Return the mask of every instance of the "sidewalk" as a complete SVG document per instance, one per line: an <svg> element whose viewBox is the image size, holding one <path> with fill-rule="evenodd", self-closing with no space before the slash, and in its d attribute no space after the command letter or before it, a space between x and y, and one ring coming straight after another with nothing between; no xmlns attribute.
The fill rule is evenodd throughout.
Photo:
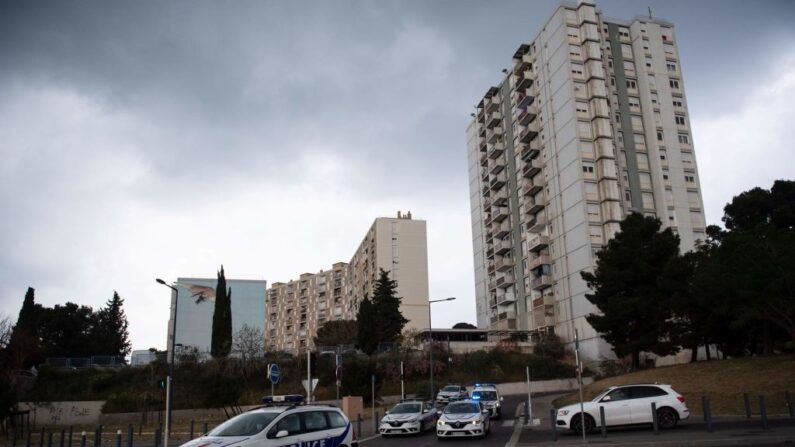
<svg viewBox="0 0 795 447"><path fill-rule="evenodd" d="M768 420L768 430L764 430L758 414L751 419L735 416L716 416L713 420L713 432L708 432L702 416L696 414L690 418L680 422L674 430L661 430L657 436L648 425L608 429L606 438L602 438L601 432L598 428L586 437L585 444L603 446L707 446L752 445L795 443L795 420L787 415L770 416ZM533 417L540 420L540 425L523 427L516 446L567 446L584 445L581 436L568 430L557 430L557 441L553 441L549 418L552 402L561 394L553 394L533 398Z"/></svg>
<svg viewBox="0 0 795 447"><path fill-rule="evenodd" d="M716 446L780 444L795 442L795 419L781 418L770 419L768 431L762 428L761 421L757 419L725 419L717 420L713 423L714 431L708 433L702 419L683 420L675 429L662 431L656 436L648 426L609 429L606 438L601 438L601 432L597 430L587 436L585 443L590 445L607 446ZM558 441L553 441L548 417L542 420L542 425L534 427L524 427L517 446L567 446L584 445L581 436L569 431L558 431Z"/></svg>

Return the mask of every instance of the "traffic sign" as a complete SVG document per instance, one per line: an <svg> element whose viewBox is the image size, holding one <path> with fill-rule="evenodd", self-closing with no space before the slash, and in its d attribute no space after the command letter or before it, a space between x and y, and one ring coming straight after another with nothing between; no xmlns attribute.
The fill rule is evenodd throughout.
<svg viewBox="0 0 795 447"><path fill-rule="evenodd" d="M318 382L318 378L313 378L311 382L311 388L309 387L309 383L307 379L302 380L303 388L307 391L307 395L310 396L312 395L315 389Z"/></svg>
<svg viewBox="0 0 795 447"><path fill-rule="evenodd" d="M278 383L280 379L280 370L278 364L273 363L275 364L270 364L268 368L268 378L271 382L274 385Z"/></svg>

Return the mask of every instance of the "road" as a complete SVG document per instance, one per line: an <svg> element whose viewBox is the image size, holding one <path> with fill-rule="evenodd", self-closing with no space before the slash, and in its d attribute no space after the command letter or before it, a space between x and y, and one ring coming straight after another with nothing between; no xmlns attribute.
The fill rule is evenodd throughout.
<svg viewBox="0 0 795 447"><path fill-rule="evenodd" d="M441 445L453 447L468 445L475 446L505 446L513 435L516 410L526 397L519 395L504 396L503 406L504 410L502 420L493 419L490 433L486 439L475 439L459 438L447 440L443 443L437 440L434 432L429 432L422 435L415 435L403 437L395 437L385 438L378 436L365 440L360 440L360 444L364 447L399 446L424 447L431 446L437 447Z"/></svg>

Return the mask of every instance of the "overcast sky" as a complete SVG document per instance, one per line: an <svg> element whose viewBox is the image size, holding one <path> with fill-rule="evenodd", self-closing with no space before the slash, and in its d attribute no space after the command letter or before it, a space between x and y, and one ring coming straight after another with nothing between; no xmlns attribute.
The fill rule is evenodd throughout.
<svg viewBox="0 0 795 447"><path fill-rule="evenodd" d="M434 306L434 326L447 327L459 321L475 322L474 285L464 130L472 108L501 75L518 45L533 38L558 5L557 1L317 1L230 1L108 2L102 1L0 2L0 314L16 319L27 286L36 288L36 301L48 306L69 301L99 307L117 291L124 299L134 349L165 348L169 290L155 283L155 278L212 277L223 262L229 278L284 281L349 260L374 218L408 210L428 223L430 297L457 296L459 301ZM753 186L770 187L775 179L795 177L795 147L792 142L795 96L795 1L627 1L597 2L607 16L626 19L652 12L675 23L708 223L720 223L723 205L734 195Z"/></svg>

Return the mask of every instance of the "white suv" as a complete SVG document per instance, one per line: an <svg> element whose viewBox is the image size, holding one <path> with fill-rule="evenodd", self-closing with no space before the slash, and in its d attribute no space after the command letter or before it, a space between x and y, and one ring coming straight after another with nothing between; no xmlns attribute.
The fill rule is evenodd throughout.
<svg viewBox="0 0 795 447"><path fill-rule="evenodd" d="M658 426L663 429L674 428L680 420L687 419L690 414L685 402L685 398L675 391L670 385L650 384L637 384L611 387L599 393L594 399L583 404L585 417L581 416L579 403L566 406L558 409L556 423L558 427L567 428L577 432L581 431L584 422L586 432L592 431L595 427L600 426L600 407L604 407L606 426L610 426L653 423L651 404L656 403Z"/></svg>
<svg viewBox="0 0 795 447"><path fill-rule="evenodd" d="M234 444L235 447L272 447L290 445L304 446L353 447L358 445L350 422L341 410L332 406L308 405L300 405L289 396L273 397L287 405L279 405L272 401L268 405L246 412L226 421L206 434L182 445L182 447L195 447L211 445L221 446Z"/></svg>

